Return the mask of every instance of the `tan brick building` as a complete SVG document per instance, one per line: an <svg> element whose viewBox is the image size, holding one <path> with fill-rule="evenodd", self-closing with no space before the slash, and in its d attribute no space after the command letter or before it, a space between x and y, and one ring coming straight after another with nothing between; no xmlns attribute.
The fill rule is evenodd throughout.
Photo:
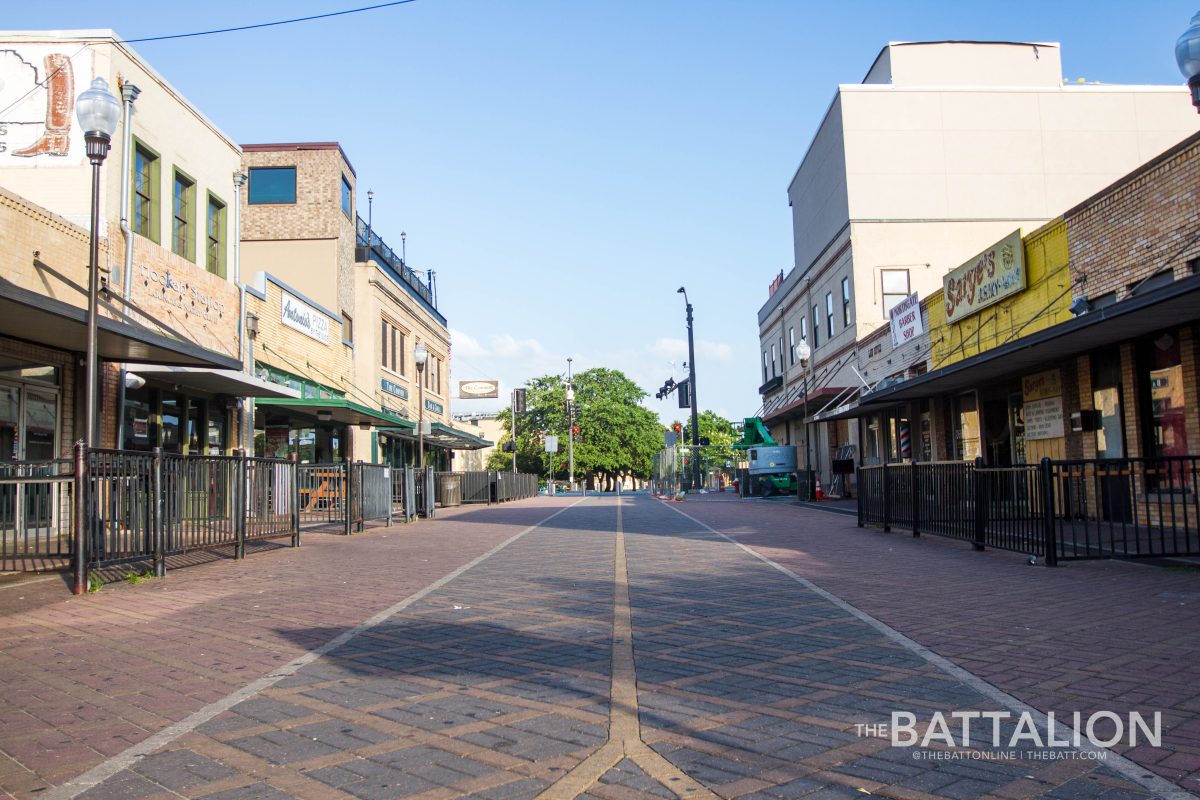
<svg viewBox="0 0 1200 800"><path fill-rule="evenodd" d="M450 343L446 320L437 308L429 277L415 272L373 231L369 248L367 224L357 213L357 176L337 142L243 145L244 164L249 180L242 207L242 262L246 275L254 275L253 307L260 320L253 359L257 376L293 387L301 397L260 402L255 413L256 451L274 456L298 449L303 460L334 461L349 458L401 466L420 462L418 442L425 441L432 465L449 469L448 449L457 444L477 445L450 426ZM429 354L425 369L419 375L414 355L418 344ZM429 426L423 435L417 431L422 418Z"/></svg>

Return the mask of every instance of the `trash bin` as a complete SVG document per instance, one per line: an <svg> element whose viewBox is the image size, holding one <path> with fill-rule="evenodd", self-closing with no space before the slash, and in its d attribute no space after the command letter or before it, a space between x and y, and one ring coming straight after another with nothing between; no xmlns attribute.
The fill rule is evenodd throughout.
<svg viewBox="0 0 1200 800"><path fill-rule="evenodd" d="M438 505L445 507L458 506L462 504L462 475L458 473L446 473L437 476L436 498Z"/></svg>

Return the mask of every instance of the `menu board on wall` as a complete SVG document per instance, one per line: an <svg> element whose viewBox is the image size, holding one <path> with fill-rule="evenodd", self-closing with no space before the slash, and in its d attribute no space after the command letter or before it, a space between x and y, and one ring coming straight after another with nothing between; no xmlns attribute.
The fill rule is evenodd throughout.
<svg viewBox="0 0 1200 800"><path fill-rule="evenodd" d="M1024 436L1026 440L1037 440L1058 438L1064 435L1061 375L1058 369L1038 373L1024 377L1022 381L1024 428Z"/></svg>

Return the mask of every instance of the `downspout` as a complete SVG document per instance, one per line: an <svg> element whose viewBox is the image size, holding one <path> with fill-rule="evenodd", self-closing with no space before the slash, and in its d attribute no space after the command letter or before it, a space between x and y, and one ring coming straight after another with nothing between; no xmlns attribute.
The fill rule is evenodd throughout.
<svg viewBox="0 0 1200 800"><path fill-rule="evenodd" d="M129 221L131 181L131 157L132 143L131 120L134 102L140 93L140 89L130 82L121 82L121 91L123 102L123 135L121 169L120 229L124 239L124 252L122 286L122 294L126 311L131 298L133 252L133 241ZM117 430L115 446L120 449L124 441L126 387L127 373L126 364L122 363L118 384Z"/></svg>
<svg viewBox="0 0 1200 800"><path fill-rule="evenodd" d="M247 180L247 175L239 170L232 173L235 193L233 235L233 266L234 280L239 292L239 309L237 327L240 360L246 373L253 374L253 366L249 353L246 326L246 289L241 277L240 264L241 215L240 210L242 195L242 189ZM241 412L241 426L243 449L248 457L254 455L253 429L254 407L253 398L243 396L240 400Z"/></svg>

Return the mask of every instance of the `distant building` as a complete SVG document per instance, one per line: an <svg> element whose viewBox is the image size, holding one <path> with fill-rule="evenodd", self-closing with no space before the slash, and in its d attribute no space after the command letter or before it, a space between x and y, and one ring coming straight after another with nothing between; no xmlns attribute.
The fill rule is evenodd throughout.
<svg viewBox="0 0 1200 800"><path fill-rule="evenodd" d="M857 373L862 340L887 323L889 309L915 292L921 299L941 287L944 274L1013 231L1032 232L1089 195L1195 132L1200 125L1184 86L1119 86L1064 83L1058 45L1045 43L927 42L890 44L882 50L861 84L840 85L790 185L795 263L758 312L763 405L760 411L776 440L805 447L828 487L832 458L849 450L858 459L864 442L850 419L828 419L829 412L852 400L871 383ZM806 376L796 352L802 340L813 349Z"/></svg>

